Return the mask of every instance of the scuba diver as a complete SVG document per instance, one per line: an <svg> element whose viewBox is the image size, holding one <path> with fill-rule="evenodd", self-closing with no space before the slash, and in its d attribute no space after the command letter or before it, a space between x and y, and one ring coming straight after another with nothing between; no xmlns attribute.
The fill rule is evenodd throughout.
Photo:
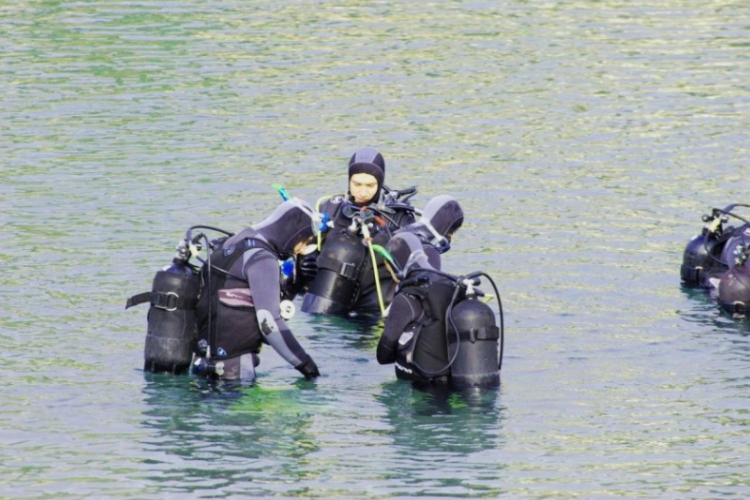
<svg viewBox="0 0 750 500"><path fill-rule="evenodd" d="M392 238L387 247L399 271L400 281L386 319L383 333L377 347L376 356L380 364L395 363L396 378L412 381L415 385L425 387L436 385L454 388L489 388L499 386L504 344L502 306L499 294L492 279L484 273L480 272L458 277L434 269L429 262L418 237L410 233L399 233ZM477 288L483 275L489 280L496 294L499 309L500 327L496 325L494 312L481 298L485 294Z"/></svg>
<svg viewBox="0 0 750 500"><path fill-rule="evenodd" d="M693 237L687 244L683 254L683 262L681 266L681 280L683 285L690 288L705 288L717 292L719 305L724 309L730 312L743 314L750 310L750 263L747 259L750 255L750 222L735 211L739 207L750 208L748 204L732 204L724 208L713 208L710 215L701 216L704 226L700 234ZM730 221L741 222L737 227L729 225Z"/></svg>
<svg viewBox="0 0 750 500"><path fill-rule="evenodd" d="M126 307L147 301L152 303L148 318L149 328L146 340L144 370L157 372L184 373L189 366L194 374L213 378L250 382L255 379L262 343L268 344L284 359L309 380L321 375L316 364L296 339L284 321L293 315L293 304L287 300L282 302L280 262L316 248L311 243L321 227L321 216L302 200L293 198L280 204L270 216L260 223L235 234L206 226L195 226L189 229L185 239L180 244L172 266L156 274L152 292L131 297ZM197 228L213 229L225 233L224 237L211 241L202 233L193 238L192 230ZM189 258L198 254L200 241L204 242L207 256L201 267L189 264ZM160 304L160 297L176 297L176 304ZM184 306L179 303L190 299Z"/></svg>
<svg viewBox="0 0 750 500"><path fill-rule="evenodd" d="M352 312L384 311L389 299L387 295L394 278L380 252L396 230L414 222L416 210L407 200L416 193L416 187L398 191L389 189L385 184L385 162L381 153L371 148L363 148L353 154L348 163L348 191L346 195L338 195L328 199L320 205L319 211L327 215L329 228L324 239L318 242L319 252L301 261L298 266L305 293L301 308L304 312L316 314L344 314Z"/></svg>
<svg viewBox="0 0 750 500"><path fill-rule="evenodd" d="M421 241L429 263L434 269L441 270L441 254L447 252L450 248L453 234L462 226L464 219L464 214L460 205L453 197L446 195L440 195L433 198L427 203L420 216L419 220L396 231L394 235L408 232L416 235Z"/></svg>

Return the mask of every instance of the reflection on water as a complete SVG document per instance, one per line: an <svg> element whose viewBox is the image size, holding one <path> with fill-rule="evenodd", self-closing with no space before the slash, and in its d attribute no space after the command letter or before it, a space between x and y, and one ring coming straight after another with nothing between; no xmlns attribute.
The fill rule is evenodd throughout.
<svg viewBox="0 0 750 500"><path fill-rule="evenodd" d="M501 390L452 390L444 388L418 389L408 382L396 380L382 382L374 387L373 396L379 410L373 414L361 411L367 395L360 401L352 400L346 389L301 381L290 386L278 387L261 379L251 386L186 376L175 377L146 373L142 392L145 405L140 425L151 432L139 441L153 473L143 477L161 490L208 496L218 488L224 493L252 487L254 496L272 496L280 491L308 493L344 470L355 471L382 491L437 492L453 487L453 497L472 496L474 491L496 491L494 484L504 466L496 464L496 453L504 447L503 429L504 409L499 404ZM434 473L434 463L451 464L438 478ZM473 485L462 484L466 478L474 476L479 469L483 472ZM349 381L354 386L371 382L367 375ZM382 467L389 471L386 476L372 475Z"/></svg>
<svg viewBox="0 0 750 500"><path fill-rule="evenodd" d="M339 316L333 315L310 315L305 314L301 315L307 323L305 327L316 333L310 339L314 341L325 341L327 346L334 345L349 346L374 358L378 342L384 326L384 320L378 315Z"/></svg>
<svg viewBox="0 0 750 500"><path fill-rule="evenodd" d="M213 381L187 376L172 377L163 375L146 374L146 384L143 389L144 401L148 406L143 413L142 427L155 431L151 437L142 441L144 452L159 473L148 478L163 488L174 491L214 490L240 486L261 478L271 480L280 471L268 464L281 464L285 475L295 475L296 464L306 461L305 457L318 449L315 440L309 431L312 421L312 414L309 410L304 382L299 385L280 389L222 381Z"/></svg>
<svg viewBox="0 0 750 500"><path fill-rule="evenodd" d="M418 388L406 381L397 380L382 385L382 391L374 397L384 407L388 422L392 427L393 444L404 453L415 455L424 452L448 452L459 455L465 455L484 450L500 449L502 442L501 436L502 426L502 408L497 408L499 394L499 390L470 389L459 391L441 387Z"/></svg>
<svg viewBox="0 0 750 500"><path fill-rule="evenodd" d="M383 406L384 418L389 427L388 435L391 441L388 447L391 465L388 469L389 491L396 491L407 496L448 496L453 498L496 497L505 490L502 486L507 462L500 460L505 443L503 433L505 408L498 406L499 390L476 390L458 391L441 388L418 389L407 381L391 381L383 384L374 399Z"/></svg>
<svg viewBox="0 0 750 500"><path fill-rule="evenodd" d="M750 317L731 313L718 306L716 291L704 289L681 286L681 290L686 299L689 307L679 312L681 318L689 323L712 327L718 331L746 336L750 335Z"/></svg>

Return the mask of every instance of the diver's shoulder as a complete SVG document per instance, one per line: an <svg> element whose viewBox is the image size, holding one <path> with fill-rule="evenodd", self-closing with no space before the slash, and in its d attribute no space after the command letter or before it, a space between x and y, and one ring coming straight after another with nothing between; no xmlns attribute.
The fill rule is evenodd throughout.
<svg viewBox="0 0 750 500"><path fill-rule="evenodd" d="M336 208L341 205L346 201L347 201L346 196L347 195L339 194L333 196L322 202L320 207L321 211L327 211L332 208Z"/></svg>

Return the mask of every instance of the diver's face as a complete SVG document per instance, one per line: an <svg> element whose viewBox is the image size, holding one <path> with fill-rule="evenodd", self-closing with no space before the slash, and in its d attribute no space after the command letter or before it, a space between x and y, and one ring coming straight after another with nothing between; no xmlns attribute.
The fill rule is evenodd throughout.
<svg viewBox="0 0 750 500"><path fill-rule="evenodd" d="M349 183L349 191L356 204L361 204L369 203L377 193L378 188L377 179L372 175L365 173L359 173L351 176Z"/></svg>
<svg viewBox="0 0 750 500"><path fill-rule="evenodd" d="M313 252L317 246L312 244L315 238L314 236L306 239L296 244L293 250L293 256L303 255L307 255Z"/></svg>

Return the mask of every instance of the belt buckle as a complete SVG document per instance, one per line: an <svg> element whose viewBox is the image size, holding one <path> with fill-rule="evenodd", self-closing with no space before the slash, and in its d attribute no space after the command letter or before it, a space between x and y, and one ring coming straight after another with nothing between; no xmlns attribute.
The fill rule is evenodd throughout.
<svg viewBox="0 0 750 500"><path fill-rule="evenodd" d="M174 292L166 292L164 295L168 297L174 296L174 303L175 303L174 307L171 307L154 304L154 307L170 312L175 311L177 308L176 304L178 299L179 299L179 295ZM168 304L170 301L170 299L167 299Z"/></svg>

